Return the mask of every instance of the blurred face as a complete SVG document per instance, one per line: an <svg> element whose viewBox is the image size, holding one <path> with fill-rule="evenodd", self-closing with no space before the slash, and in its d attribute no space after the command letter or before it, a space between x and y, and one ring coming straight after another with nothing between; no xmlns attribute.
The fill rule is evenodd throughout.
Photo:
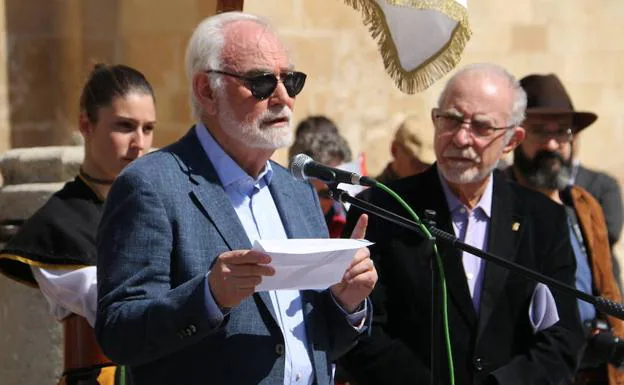
<svg viewBox="0 0 624 385"><path fill-rule="evenodd" d="M334 202L329 194L329 190L327 185L323 182L317 179L309 179L316 190L319 197L320 205L322 210L324 214L328 213ZM338 160L335 160L328 163L327 166L335 168L341 164L342 162Z"/></svg>
<svg viewBox="0 0 624 385"><path fill-rule="evenodd" d="M422 162L410 151L403 145L393 141L392 148L393 160L392 167L393 171L401 178L413 175L423 171L428 165Z"/></svg>
<svg viewBox="0 0 624 385"><path fill-rule="evenodd" d="M551 190L561 190L567 185L572 171L572 117L542 116L528 116L524 124L527 132L526 138L514 152L514 166L532 187Z"/></svg>
<svg viewBox="0 0 624 385"><path fill-rule="evenodd" d="M443 105L433 111L432 116L435 128L434 146L439 170L448 182L455 184L469 184L485 182L502 155L512 150L525 133L521 127L505 127L510 119L513 95L511 90L504 79L477 73L467 73L454 81L447 90ZM511 141L506 144L505 135L509 135L508 130L514 130Z"/></svg>
<svg viewBox="0 0 624 385"><path fill-rule="evenodd" d="M271 73L278 77L279 81L276 88L270 96L262 100L254 97L245 80L231 76L221 75L224 87L215 90L217 121L222 130L232 138L241 142L250 148L275 149L289 146L293 140L291 121L295 98L289 96L282 80L291 69L287 52L277 37L259 25L249 22L235 22L226 31L226 39L222 54L224 70L238 75L250 77L258 74Z"/></svg>
<svg viewBox="0 0 624 385"><path fill-rule="evenodd" d="M154 101L152 97L147 94L132 92L124 96L114 98L110 106L100 107L98 111L98 120L94 123L89 121L85 116L81 116L81 130L85 140L86 156L98 174L92 176L101 178L114 179L127 164L146 153L152 145L153 133L156 122Z"/></svg>

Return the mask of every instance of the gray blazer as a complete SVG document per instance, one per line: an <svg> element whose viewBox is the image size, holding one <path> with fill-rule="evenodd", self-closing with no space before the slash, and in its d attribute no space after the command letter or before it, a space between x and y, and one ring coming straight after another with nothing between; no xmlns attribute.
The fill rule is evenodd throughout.
<svg viewBox="0 0 624 385"><path fill-rule="evenodd" d="M96 334L104 353L116 362L131 366L135 384L282 384L284 373L284 339L276 321L268 293L257 293L232 309L219 326L214 328L206 312L206 275L217 255L229 250L249 249L251 245L226 193L192 128L180 141L135 161L121 173L111 188L98 233L98 308ZM360 337L326 291L302 291L303 311L316 384L330 384L331 362L354 345ZM308 184L296 180L281 166L273 164L274 173L270 188L289 238L314 238L327 236L327 230L314 189Z"/></svg>

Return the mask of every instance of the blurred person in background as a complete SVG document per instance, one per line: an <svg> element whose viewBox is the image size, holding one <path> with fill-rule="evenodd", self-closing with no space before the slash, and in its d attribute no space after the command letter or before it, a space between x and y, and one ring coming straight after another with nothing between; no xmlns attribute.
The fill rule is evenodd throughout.
<svg viewBox="0 0 624 385"><path fill-rule="evenodd" d="M433 145L433 128L428 124L419 119L415 116L408 116L399 126L396 131L390 148L392 159L381 173L376 179L380 182L385 184L393 180L417 174L427 169L431 164L435 162L435 155Z"/></svg>
<svg viewBox="0 0 624 385"><path fill-rule="evenodd" d="M64 324L65 349L64 353L65 369L59 383L64 385L131 384L131 380L124 367L117 367L102 353L95 339L94 326L97 304L96 250L95 242L97 229L108 192L114 180L125 166L148 151L151 147L156 120L154 92L149 82L140 72L128 66L97 64L91 73L82 91L80 102L79 130L84 138L84 159L78 176L50 198L24 225L5 247L0 256L0 271L15 280L40 289L50 306L51 313Z"/></svg>
<svg viewBox="0 0 624 385"><path fill-rule="evenodd" d="M614 246L619 241L623 225L623 220L624 210L622 202L621 188L617 180L610 175L601 171L590 169L582 165L580 161L577 157L580 139L578 132L573 134L572 159L572 168L570 178L570 183L581 187L586 190L597 200L601 207L605 218L608 232L608 237L611 250L613 266L613 271L621 292L622 284L620 277L620 264L617 257L614 252Z"/></svg>
<svg viewBox="0 0 624 385"><path fill-rule="evenodd" d="M293 144L289 149L289 158L291 162L294 156L301 154L308 155L317 162L332 167L339 167L341 164L351 162L352 154L347 140L339 134L335 124L327 118L322 116L313 116L302 121L298 126L296 132L298 133ZM309 179L318 193L321 207L323 211L331 238L337 238L341 236L343 228L346 223L346 212L342 203L332 199L327 185L318 179Z"/></svg>

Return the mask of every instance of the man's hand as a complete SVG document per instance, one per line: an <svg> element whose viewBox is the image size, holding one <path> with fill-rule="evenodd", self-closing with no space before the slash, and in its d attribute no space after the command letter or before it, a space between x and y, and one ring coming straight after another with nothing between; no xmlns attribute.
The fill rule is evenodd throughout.
<svg viewBox="0 0 624 385"><path fill-rule="evenodd" d="M215 301L219 307L230 308L235 306L254 293L256 286L261 283L263 276L272 276L275 272L274 268L267 265L272 261L269 256L261 252L250 250L237 250L225 252L219 255L210 272L208 278L209 286Z"/></svg>
<svg viewBox="0 0 624 385"><path fill-rule="evenodd" d="M346 271L341 282L334 285L330 288L335 298L348 313L354 313L360 305L369 295L377 282L377 273L373 263L370 257L370 251L366 247L358 250ZM363 239L365 235L368 222L368 216L362 213L351 235L351 239Z"/></svg>

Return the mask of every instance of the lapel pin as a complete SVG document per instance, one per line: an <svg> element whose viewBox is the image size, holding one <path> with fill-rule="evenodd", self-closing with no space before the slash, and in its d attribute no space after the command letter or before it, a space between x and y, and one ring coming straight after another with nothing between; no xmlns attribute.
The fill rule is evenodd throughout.
<svg viewBox="0 0 624 385"><path fill-rule="evenodd" d="M514 222L512 225L512 231L518 231L520 227L520 223L518 222Z"/></svg>

